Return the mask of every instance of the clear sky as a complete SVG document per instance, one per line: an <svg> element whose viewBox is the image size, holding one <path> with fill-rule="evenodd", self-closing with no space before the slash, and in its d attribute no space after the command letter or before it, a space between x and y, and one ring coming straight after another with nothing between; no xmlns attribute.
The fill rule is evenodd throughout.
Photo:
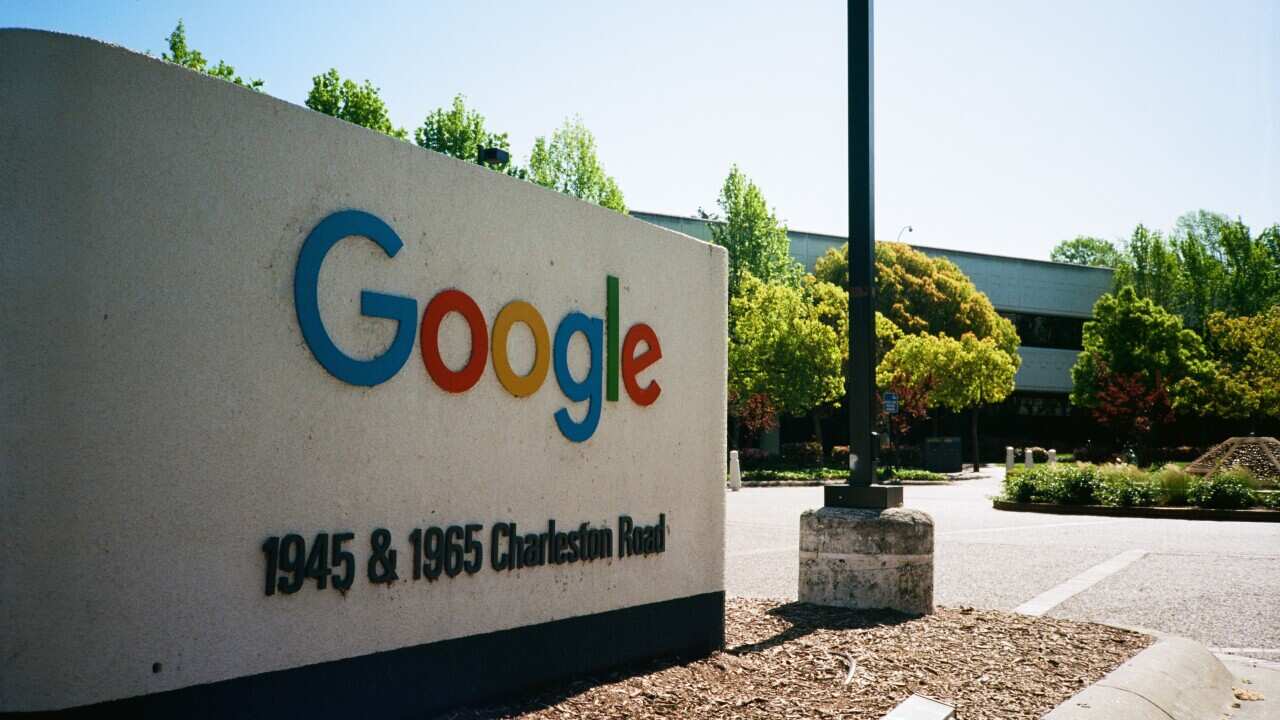
<svg viewBox="0 0 1280 720"><path fill-rule="evenodd" d="M847 81L845 4L840 2L508 2L328 2L0 0L0 26L34 27L86 35L158 55L179 16L186 21L189 43L212 61L224 59L243 74L264 79L267 93L301 104L313 76L330 68L380 86L396 123L411 129L461 91L497 131L509 131L517 159L524 161L535 136L548 133L576 112L595 133L605 169L617 178L631 208L688 215L713 205L729 165L736 162L759 184L782 219L795 229L842 234L847 231ZM880 1L876 13L877 228L880 239L891 239L908 223L917 230L903 238L926 245L1044 258L1056 242L1080 233L1118 239L1140 222L1165 229L1184 211L1205 208L1240 216L1256 229L1280 221L1280 2L1269 0L1006 2Z"/></svg>

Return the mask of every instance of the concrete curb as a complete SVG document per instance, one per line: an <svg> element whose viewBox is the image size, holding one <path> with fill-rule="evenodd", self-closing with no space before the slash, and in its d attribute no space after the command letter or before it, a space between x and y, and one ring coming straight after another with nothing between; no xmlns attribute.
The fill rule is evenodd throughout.
<svg viewBox="0 0 1280 720"><path fill-rule="evenodd" d="M1152 645L1097 682L1081 691L1045 716L1043 720L1099 720L1121 718L1128 720L1203 720L1207 718L1221 718L1231 707L1235 677L1217 657L1201 644L1184 638L1161 637Z"/></svg>
<svg viewBox="0 0 1280 720"><path fill-rule="evenodd" d="M1133 507L1122 507L1091 505L1064 505L1048 503L1028 503L1000 500L993 500L993 509L1008 511L1035 512L1051 514L1086 515L1197 520L1267 522L1280 522L1280 510L1262 509L1243 509L1239 510L1190 507L1159 507L1155 506Z"/></svg>

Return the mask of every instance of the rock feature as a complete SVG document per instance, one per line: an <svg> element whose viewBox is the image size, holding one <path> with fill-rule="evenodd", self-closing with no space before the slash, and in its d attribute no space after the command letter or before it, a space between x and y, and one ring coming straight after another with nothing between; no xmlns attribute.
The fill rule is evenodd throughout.
<svg viewBox="0 0 1280 720"><path fill-rule="evenodd" d="M1223 470L1239 467L1247 469L1260 478L1280 479L1280 441L1273 437L1234 437L1214 446L1186 467L1186 471L1193 474L1204 476Z"/></svg>

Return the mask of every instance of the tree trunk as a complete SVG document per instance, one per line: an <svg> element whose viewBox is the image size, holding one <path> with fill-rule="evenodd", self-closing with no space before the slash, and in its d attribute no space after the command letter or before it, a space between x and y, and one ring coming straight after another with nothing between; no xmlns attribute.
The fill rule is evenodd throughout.
<svg viewBox="0 0 1280 720"><path fill-rule="evenodd" d="M971 435L972 449L973 471L979 473L980 453L978 442L978 406L974 406L971 410Z"/></svg>
<svg viewBox="0 0 1280 720"><path fill-rule="evenodd" d="M815 408L811 413L813 426L813 437L823 448L824 458L825 456L825 447L823 444L823 440L821 418L821 414L819 409Z"/></svg>
<svg viewBox="0 0 1280 720"><path fill-rule="evenodd" d="M736 416L732 416L731 431L732 449L741 450L740 429L741 425L739 420Z"/></svg>

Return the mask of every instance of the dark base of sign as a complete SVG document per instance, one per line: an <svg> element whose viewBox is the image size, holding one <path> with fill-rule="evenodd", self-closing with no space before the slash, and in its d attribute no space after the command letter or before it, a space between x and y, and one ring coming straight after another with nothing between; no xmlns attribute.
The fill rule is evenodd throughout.
<svg viewBox="0 0 1280 720"><path fill-rule="evenodd" d="M901 486L872 485L868 486L840 485L832 485L824 487L824 505L828 507L881 509L903 506L903 491Z"/></svg>
<svg viewBox="0 0 1280 720"><path fill-rule="evenodd" d="M667 656L702 657L724 646L724 592L717 592L384 652L54 712L0 714L4 717L32 717L280 718L424 717L455 706L493 701L577 675L602 671L638 661Z"/></svg>

